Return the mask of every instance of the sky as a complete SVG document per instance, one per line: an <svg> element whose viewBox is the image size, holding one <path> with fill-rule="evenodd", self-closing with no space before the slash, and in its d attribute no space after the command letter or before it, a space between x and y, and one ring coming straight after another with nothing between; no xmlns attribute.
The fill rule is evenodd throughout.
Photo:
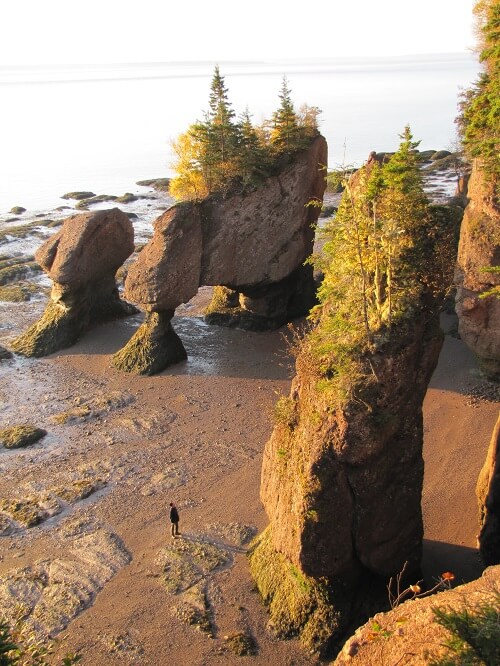
<svg viewBox="0 0 500 666"><path fill-rule="evenodd" d="M0 42L0 66L43 64L87 64L202 61L221 62L236 60L273 60L465 52L472 50L475 44L472 10L475 0L316 0L249 0L245 2L228 0L0 0L0 17L2 35Z"/></svg>

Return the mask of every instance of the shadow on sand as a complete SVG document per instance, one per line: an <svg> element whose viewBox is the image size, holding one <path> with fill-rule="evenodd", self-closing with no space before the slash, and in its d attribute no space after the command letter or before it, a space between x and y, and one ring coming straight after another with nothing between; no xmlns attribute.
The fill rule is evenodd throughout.
<svg viewBox="0 0 500 666"><path fill-rule="evenodd" d="M453 544L429 540L424 540L423 549L422 569L426 585L431 587L439 578L442 573L449 571L455 574L454 586L471 581L480 577L484 569L478 550L474 548Z"/></svg>

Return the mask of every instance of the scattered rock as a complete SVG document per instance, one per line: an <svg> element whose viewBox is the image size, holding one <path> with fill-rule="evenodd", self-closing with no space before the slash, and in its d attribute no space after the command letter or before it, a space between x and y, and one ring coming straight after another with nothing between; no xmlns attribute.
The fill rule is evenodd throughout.
<svg viewBox="0 0 500 666"><path fill-rule="evenodd" d="M170 179L168 178L159 178L155 179L150 179L138 181L136 184L140 186L151 187L156 190L161 192L168 193L169 189Z"/></svg>
<svg viewBox="0 0 500 666"><path fill-rule="evenodd" d="M47 434L47 431L30 425L18 425L0 430L0 444L9 449L20 448L30 446L42 438Z"/></svg>
<svg viewBox="0 0 500 666"><path fill-rule="evenodd" d="M61 196L61 198L66 199L70 199L79 200L91 198L96 196L94 192L88 191L75 191L77 192L73 192L67 193Z"/></svg>
<svg viewBox="0 0 500 666"><path fill-rule="evenodd" d="M72 620L92 604L97 594L104 586L131 558L122 541L114 534L98 526L92 526L87 532L81 533L79 526L76 536L69 537L64 557L40 560L29 567L9 571L0 578L0 606L7 615L13 617L16 609L22 604L24 611L24 622L29 630L33 630L38 637L54 636L64 629Z"/></svg>
<svg viewBox="0 0 500 666"><path fill-rule="evenodd" d="M237 656L257 655L257 646L255 641L251 634L243 631L239 631L230 634L224 637L225 643L230 651Z"/></svg>

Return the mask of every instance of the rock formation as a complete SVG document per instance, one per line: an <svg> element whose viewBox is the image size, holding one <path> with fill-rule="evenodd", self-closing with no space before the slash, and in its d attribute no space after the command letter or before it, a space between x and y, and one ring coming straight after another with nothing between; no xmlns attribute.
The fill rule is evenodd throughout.
<svg viewBox="0 0 500 666"><path fill-rule="evenodd" d="M302 151L275 176L269 178L255 190L213 195L200 202L191 201L177 204L163 214L155 223L153 238L142 250L137 261L130 267L125 284L125 296L142 307L147 313L146 320L126 346L113 357L117 368L150 375L186 357L186 353L170 322L177 306L190 300L201 285L221 285L237 293L239 311L225 313L229 322L252 328L266 328L279 326L293 318L306 313L314 302L313 270L302 263L312 252L314 237L313 225L317 220L326 183L324 169L327 162L327 147L323 137L318 136L307 150ZM213 320L224 315L213 313ZM308 205L312 201L320 205Z"/></svg>
<svg viewBox="0 0 500 666"><path fill-rule="evenodd" d="M270 537L262 567L273 568L277 552L284 560L284 568L292 566L313 581L327 581L337 618L328 638L338 636L360 612L360 608L372 593L377 608L384 607L387 579L401 571L406 562L407 573L419 579L423 529L420 501L423 479L422 443L423 439L422 406L428 383L438 359L443 337L437 318L421 313L406 330L401 331L362 360L366 369L376 380L364 394L351 400L343 407L334 407L328 393L317 390L318 377L309 371L307 356L297 358L297 371L287 403L286 419L276 425L264 452L261 480L261 497L270 520ZM259 588L262 574L261 567L252 567ZM325 643L326 635L318 643Z"/></svg>
<svg viewBox="0 0 500 666"><path fill-rule="evenodd" d="M423 526L421 508L423 476L423 429L422 404L444 340L438 317L456 257L456 231L461 211L443 206L431 207L415 243L420 242L420 259L411 266L420 281L399 322L382 327L364 348L337 340L341 326L322 329L319 321L320 342L315 344L314 332L300 344L290 396L281 398L276 407L276 424L264 452L261 479L261 498L271 523L257 542L249 561L254 579L270 611L270 621L280 635L298 634L309 649L322 651L340 639L348 627L387 605L387 581L404 570L409 580L420 578ZM361 170L350 179L350 196L360 197L365 174ZM324 362L321 350L332 339L337 346ZM334 306L327 301L322 304L326 322ZM336 274L328 280L343 279Z"/></svg>
<svg viewBox="0 0 500 666"><path fill-rule="evenodd" d="M478 538L480 554L485 565L500 564L500 415L495 426L485 462L478 479L476 490L479 506L481 528Z"/></svg>
<svg viewBox="0 0 500 666"><path fill-rule="evenodd" d="M494 202L493 186L487 183L478 165L474 164L468 187L469 202L465 211L462 224L455 281L457 287L456 302L456 309L459 319L459 332L462 338L477 356L481 370L489 379L500 380L500 298L493 296L483 297L485 293L500 285L500 274L489 271L492 267L500 265L500 212Z"/></svg>
<svg viewBox="0 0 500 666"><path fill-rule="evenodd" d="M434 664L499 663L498 606L498 591L500 583L500 566L486 568L481 578L449 590L443 591L431 596L406 602L386 613L379 613L358 629L346 643L332 666L380 666L384 664L411 666ZM462 639L467 638L472 639L470 644L455 640L455 650L446 648L453 635L438 622L434 609L440 609L463 620L456 625L463 627ZM484 661L474 658L478 654L470 650L470 645L482 645L483 649L488 645L490 658ZM465 659L465 649L470 651ZM490 625L487 619L488 613L489 608Z"/></svg>
<svg viewBox="0 0 500 666"><path fill-rule="evenodd" d="M126 214L116 208L114 209L76 215L66 219L60 231L45 242L35 254L36 260L53 281L51 300L41 318L23 334L13 341L12 349L27 356L43 356L72 345L89 325L110 318L124 316L136 311L134 307L120 299L115 279L115 273L134 249L132 224Z"/></svg>

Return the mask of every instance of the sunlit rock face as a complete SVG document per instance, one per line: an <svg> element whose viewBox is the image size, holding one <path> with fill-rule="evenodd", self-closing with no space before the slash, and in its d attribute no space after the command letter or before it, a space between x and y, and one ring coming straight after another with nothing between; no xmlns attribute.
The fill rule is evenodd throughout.
<svg viewBox="0 0 500 666"><path fill-rule="evenodd" d="M147 312L146 323L128 344L114 356L114 364L121 369L148 374L155 373L164 362L170 364L187 357L167 321L177 306L190 300L201 285L223 286L236 293L235 306L219 308L212 302L209 322L262 330L278 327L296 317L306 314L314 302L315 288L312 268L303 266L305 259L312 253L314 238L314 225L318 218L326 184L327 145L324 138L318 135L307 150L302 151L284 166L279 174L269 178L258 188L213 195L200 202L184 202L174 206L157 219L154 226L154 235L129 270L125 284L125 296ZM176 347L170 354L161 349L161 331L165 332L164 345ZM135 362L138 350L146 348L151 352ZM150 322L152 313L161 314L161 321ZM152 334L155 342L148 344ZM158 354L164 359L160 364Z"/></svg>
<svg viewBox="0 0 500 666"><path fill-rule="evenodd" d="M134 307L120 299L115 278L116 272L134 250L133 227L127 215L118 209L113 209L79 214L66 219L60 231L46 241L35 254L35 258L53 282L50 301L41 319L12 343L13 350L28 356L43 356L72 345L91 324L115 317L124 316L136 311Z"/></svg>
<svg viewBox="0 0 500 666"><path fill-rule="evenodd" d="M481 557L485 565L500 564L500 415L493 432L486 459L478 479L476 490L479 505L480 523L481 528L478 537L478 543Z"/></svg>
<svg viewBox="0 0 500 666"><path fill-rule="evenodd" d="M492 187L485 179L477 164L474 164L469 184L468 195L469 200L462 223L455 281L457 287L456 302L456 309L459 320L459 332L462 338L477 356L482 371L487 377L496 381L500 380L500 298L493 296L484 297L485 293L500 285L500 274L487 270L500 265L500 212L494 201Z"/></svg>

